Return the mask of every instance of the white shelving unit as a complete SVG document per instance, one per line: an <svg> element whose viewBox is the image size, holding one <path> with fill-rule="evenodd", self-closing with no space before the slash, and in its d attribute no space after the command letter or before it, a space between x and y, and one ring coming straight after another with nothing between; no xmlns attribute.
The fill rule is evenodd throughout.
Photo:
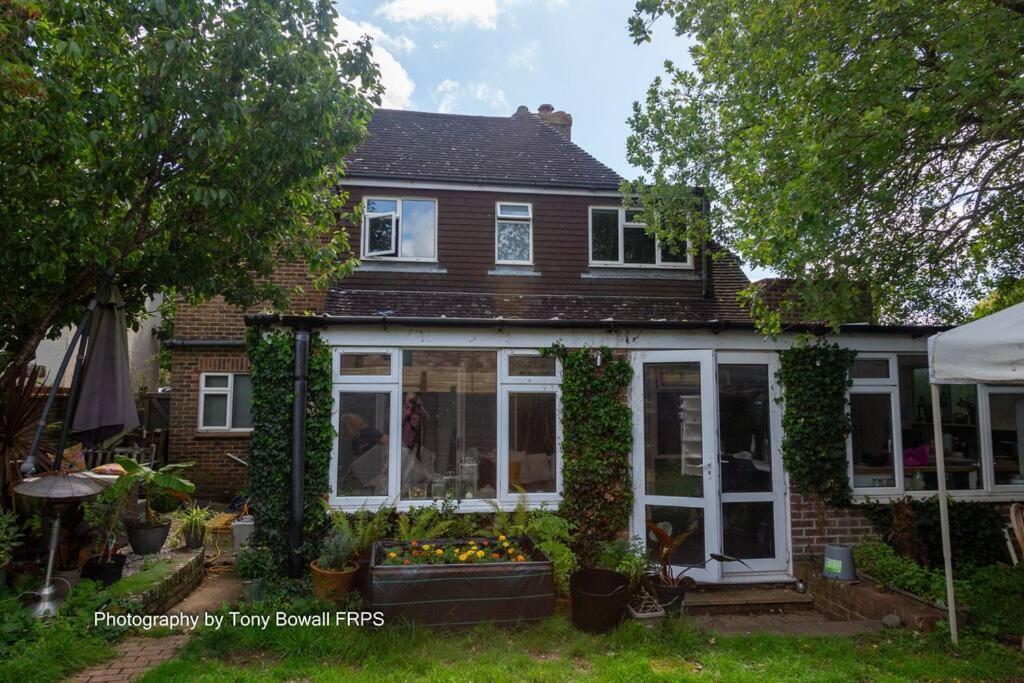
<svg viewBox="0 0 1024 683"><path fill-rule="evenodd" d="M701 399L700 394L679 394L679 421L681 452L681 471L682 475L700 477L703 473L703 461Z"/></svg>

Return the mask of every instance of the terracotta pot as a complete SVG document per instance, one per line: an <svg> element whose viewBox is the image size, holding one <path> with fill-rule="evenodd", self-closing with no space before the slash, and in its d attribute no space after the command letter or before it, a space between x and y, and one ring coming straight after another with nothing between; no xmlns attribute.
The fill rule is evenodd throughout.
<svg viewBox="0 0 1024 683"><path fill-rule="evenodd" d="M313 595L317 598L331 601L340 605L345 599L351 588L358 566L354 563L347 569L343 571L332 571L319 568L316 561L311 562Z"/></svg>

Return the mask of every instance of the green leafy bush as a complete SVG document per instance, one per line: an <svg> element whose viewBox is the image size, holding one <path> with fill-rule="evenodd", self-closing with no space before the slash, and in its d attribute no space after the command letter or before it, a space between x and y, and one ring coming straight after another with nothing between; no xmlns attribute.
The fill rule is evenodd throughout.
<svg viewBox="0 0 1024 683"><path fill-rule="evenodd" d="M247 580L255 580L271 578L277 573L277 563L271 550L265 547L256 545L249 545L242 548L236 557L235 564L235 572L241 578Z"/></svg>
<svg viewBox="0 0 1024 683"><path fill-rule="evenodd" d="M1012 568L1005 565L992 565L976 570L965 584L963 591L963 599L970 608L970 622L972 627L991 635L1024 636L1024 562Z"/></svg>
<svg viewBox="0 0 1024 683"><path fill-rule="evenodd" d="M881 541L872 539L863 541L856 545L853 552L858 568L866 573L886 587L902 590L932 601L945 599L945 574L924 568L912 559L898 555L893 548Z"/></svg>
<svg viewBox="0 0 1024 683"><path fill-rule="evenodd" d="M578 559L570 546L574 539L572 523L548 509L539 509L529 513L525 529L525 533L537 543L537 547L545 553L553 562L554 579L556 591L564 596L569 593L569 581L572 574L579 566Z"/></svg>
<svg viewBox="0 0 1024 683"><path fill-rule="evenodd" d="M11 559L13 551L20 545L22 536L20 526L18 522L17 515L13 512L2 512L0 515L0 568L5 567Z"/></svg>
<svg viewBox="0 0 1024 683"><path fill-rule="evenodd" d="M637 586L650 565L645 547L640 537L635 537L630 541L619 539L614 539L604 545L597 561L598 567L615 571L629 578L631 587Z"/></svg>

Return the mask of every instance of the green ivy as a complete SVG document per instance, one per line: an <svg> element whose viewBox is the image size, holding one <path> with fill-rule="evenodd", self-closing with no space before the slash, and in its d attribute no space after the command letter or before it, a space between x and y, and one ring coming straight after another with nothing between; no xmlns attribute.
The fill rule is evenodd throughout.
<svg viewBox="0 0 1024 683"><path fill-rule="evenodd" d="M599 367L590 348L568 350L559 343L541 352L556 357L562 362L563 494L560 512L574 527L576 535L572 545L583 566L592 566L603 543L615 537L618 531L628 526L633 500L630 460L632 445L632 416L628 401L628 389L634 372L627 361L614 358L609 348L601 347L598 351L603 361Z"/></svg>
<svg viewBox="0 0 1024 683"><path fill-rule="evenodd" d="M247 332L247 349L251 364L253 430L250 441L250 475L249 492L255 525L254 542L269 547L277 564L283 571L289 554L288 535L291 481L292 411L294 379L294 337L290 330L268 331L251 327ZM335 432L331 421L332 403L331 354L323 340L314 333L310 342L306 436L304 526L301 552L306 566L318 555L320 544L330 524L325 503L328 494L330 458Z"/></svg>
<svg viewBox="0 0 1024 683"><path fill-rule="evenodd" d="M847 464L846 440L852 426L847 410L847 390L851 383L849 374L856 352L819 339L814 343L796 345L780 353L780 368L777 377L784 390L783 439L782 445L784 464L795 490L813 501L835 505L843 505L849 502L850 494Z"/></svg>

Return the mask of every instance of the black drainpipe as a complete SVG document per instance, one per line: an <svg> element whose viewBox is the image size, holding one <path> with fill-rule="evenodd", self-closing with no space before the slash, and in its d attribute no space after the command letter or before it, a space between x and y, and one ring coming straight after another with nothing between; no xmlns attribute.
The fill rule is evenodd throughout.
<svg viewBox="0 0 1024 683"><path fill-rule="evenodd" d="M289 577L294 578L301 578L304 572L303 559L300 552L303 536L306 412L308 389L308 367L310 332L308 328L296 328L294 334L295 348L293 417L291 480L291 498L289 536Z"/></svg>

